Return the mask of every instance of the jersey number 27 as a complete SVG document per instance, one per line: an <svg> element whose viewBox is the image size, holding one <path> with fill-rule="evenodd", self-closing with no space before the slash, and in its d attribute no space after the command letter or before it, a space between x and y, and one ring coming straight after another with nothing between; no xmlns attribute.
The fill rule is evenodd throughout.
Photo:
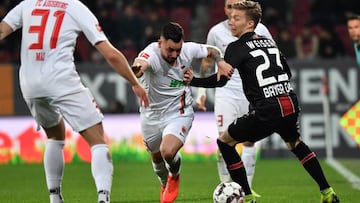
<svg viewBox="0 0 360 203"><path fill-rule="evenodd" d="M276 78L275 76L265 77L263 75L263 71L264 71L270 68L270 62L269 55L275 55L276 61L277 66L283 69L283 68L280 57L280 53L278 49L276 48L269 48L267 49L268 53L260 49L255 50L250 52L250 53L253 57L257 57L259 56L263 57L264 61L264 63L260 64L256 69L256 76L258 81L259 87L261 87L265 86L279 82L286 81L289 79L287 74L286 73L279 75L278 74Z"/></svg>

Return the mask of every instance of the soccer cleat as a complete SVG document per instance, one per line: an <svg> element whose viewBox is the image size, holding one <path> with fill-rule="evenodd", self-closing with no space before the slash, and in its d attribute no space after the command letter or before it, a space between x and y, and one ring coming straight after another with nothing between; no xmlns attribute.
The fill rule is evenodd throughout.
<svg viewBox="0 0 360 203"><path fill-rule="evenodd" d="M338 197L333 189L333 188L330 187L326 189L322 191L321 192L321 199L320 203L339 203L340 201Z"/></svg>
<svg viewBox="0 0 360 203"><path fill-rule="evenodd" d="M256 199L254 195L253 194L249 194L245 196L244 203L256 203Z"/></svg>
<svg viewBox="0 0 360 203"><path fill-rule="evenodd" d="M50 197L50 203L64 203L62 196L57 194L51 194Z"/></svg>
<svg viewBox="0 0 360 203"><path fill-rule="evenodd" d="M51 189L49 190L50 196L49 195L50 199L50 203L64 203L64 201L61 193L61 189L59 188L54 188L56 189Z"/></svg>
<svg viewBox="0 0 360 203"><path fill-rule="evenodd" d="M257 193L252 189L251 190L251 191L254 197L258 198L262 196L261 195Z"/></svg>
<svg viewBox="0 0 360 203"><path fill-rule="evenodd" d="M106 190L100 190L98 193L98 203L110 203L110 192Z"/></svg>
<svg viewBox="0 0 360 203"><path fill-rule="evenodd" d="M167 181L167 182L163 196L163 202L161 203L172 203L177 197L178 193L178 189L180 181L180 175L175 176L177 177L171 177L169 174Z"/></svg>
<svg viewBox="0 0 360 203"><path fill-rule="evenodd" d="M163 203L163 197L165 189L165 186L162 185L161 187L160 194L160 203Z"/></svg>

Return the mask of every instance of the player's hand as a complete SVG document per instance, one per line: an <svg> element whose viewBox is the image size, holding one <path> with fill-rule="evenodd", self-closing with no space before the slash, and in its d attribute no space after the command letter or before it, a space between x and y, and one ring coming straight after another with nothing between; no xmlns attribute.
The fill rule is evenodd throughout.
<svg viewBox="0 0 360 203"><path fill-rule="evenodd" d="M144 74L144 70L143 72L142 67L140 63L135 63L137 64L133 64L131 67L132 70L135 75L135 76L139 78L140 77Z"/></svg>
<svg viewBox="0 0 360 203"><path fill-rule="evenodd" d="M196 101L196 105L198 110L205 112L207 109L205 104L206 102L206 89L204 88L199 88L198 91L198 95Z"/></svg>
<svg viewBox="0 0 360 203"><path fill-rule="evenodd" d="M148 107L149 106L149 102L147 94L144 88L139 84L140 85L136 85L132 86L132 88L134 92L139 98L139 100L140 106Z"/></svg>
<svg viewBox="0 0 360 203"><path fill-rule="evenodd" d="M218 67L217 81L218 80L220 80L220 76L223 75L229 80L234 72L234 68L228 63L223 60L217 63Z"/></svg>
<svg viewBox="0 0 360 203"><path fill-rule="evenodd" d="M184 81L184 85L189 85L194 76L192 67L189 68L189 69L184 72L184 76L183 81Z"/></svg>

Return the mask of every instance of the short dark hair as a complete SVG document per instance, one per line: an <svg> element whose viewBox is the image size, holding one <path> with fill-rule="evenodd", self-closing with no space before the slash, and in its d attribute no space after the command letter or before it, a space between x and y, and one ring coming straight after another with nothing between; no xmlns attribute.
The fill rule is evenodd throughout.
<svg viewBox="0 0 360 203"><path fill-rule="evenodd" d="M183 29L180 24L174 22L170 22L166 24L162 27L161 34L161 36L165 38L166 40L170 39L177 43L181 41L182 40L184 36L184 32Z"/></svg>

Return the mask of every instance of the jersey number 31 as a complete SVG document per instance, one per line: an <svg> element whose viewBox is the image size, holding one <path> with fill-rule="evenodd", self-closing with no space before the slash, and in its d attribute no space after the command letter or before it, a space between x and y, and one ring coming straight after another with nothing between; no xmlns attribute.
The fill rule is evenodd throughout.
<svg viewBox="0 0 360 203"><path fill-rule="evenodd" d="M41 16L41 21L40 25L33 25L29 27L29 33L36 33L38 34L38 38L37 42L30 45L29 49L43 49L44 34L50 13L50 9L35 9L31 12L33 16ZM52 33L50 40L50 47L51 49L55 49L56 47L59 34L62 23L65 15L65 11L60 11L60 10L55 12L53 16L56 18Z"/></svg>

